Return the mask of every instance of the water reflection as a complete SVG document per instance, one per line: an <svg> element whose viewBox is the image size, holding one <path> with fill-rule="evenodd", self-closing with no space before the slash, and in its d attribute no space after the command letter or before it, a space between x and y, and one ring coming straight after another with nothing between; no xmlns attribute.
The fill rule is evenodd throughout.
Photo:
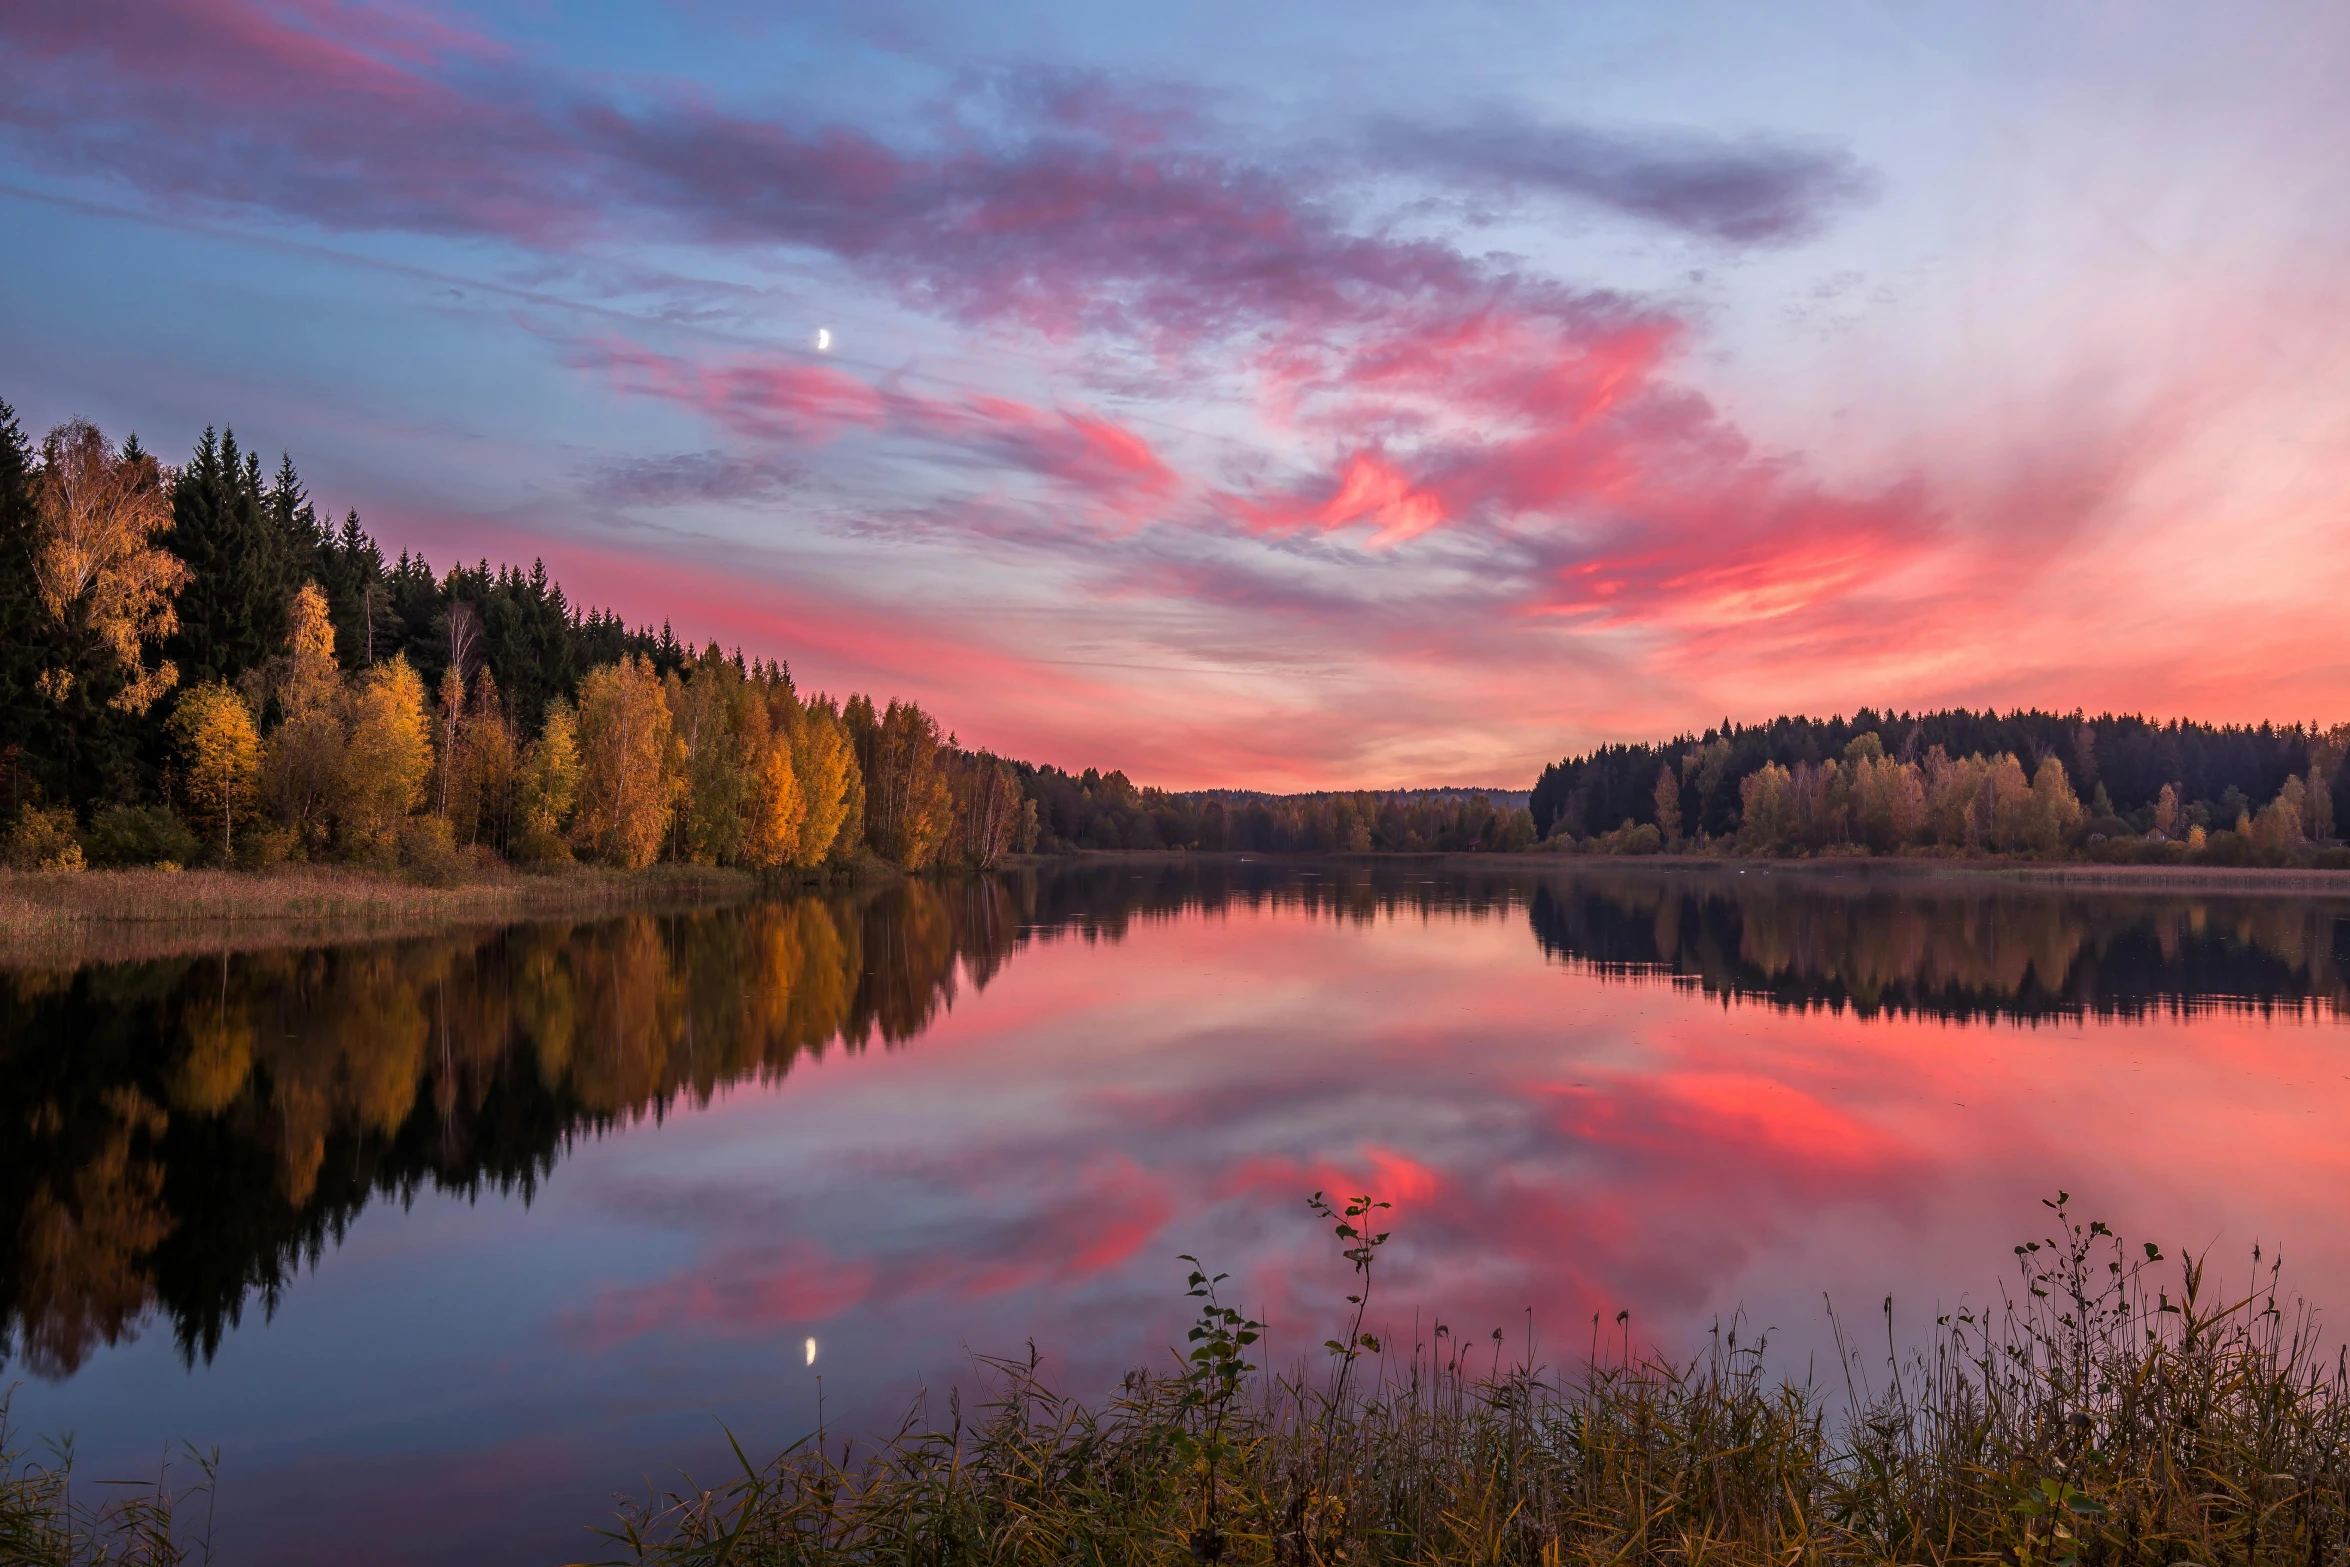
<svg viewBox="0 0 2350 1567"><path fill-rule="evenodd" d="M142 1467L171 1436L223 1444L233 1481L223 1526L239 1560L571 1559L613 1489L674 1465L725 1466L714 1415L756 1450L806 1433L819 1372L844 1429L869 1429L969 1372L968 1353L1039 1343L1064 1387L1095 1390L1181 1334L1178 1251L1214 1257L1285 1353L1320 1342L1350 1276L1302 1213L1306 1191L1375 1189L1398 1202L1383 1308L1520 1334L1534 1308L1552 1345L1628 1308L1648 1341L1677 1350L1741 1307L1792 1357L1831 1352L1820 1299L1918 1304L1980 1288L2054 1186L2172 1249L2284 1237L2318 1298L2350 1294L2350 1258L2322 1251L2346 1215L2350 902L2061 893L1937 881L1886 886L1774 874L1124 860L678 916L0 976L0 1296L19 1423Z"/></svg>
<svg viewBox="0 0 2350 1567"><path fill-rule="evenodd" d="M6 975L0 982L0 1123L26 1128L0 1154L1 1237L16 1240L0 1285L13 1359L44 1377L70 1376L99 1345L122 1341L155 1309L171 1324L183 1358L210 1357L251 1301L273 1311L294 1270L336 1240L370 1199L412 1200L421 1188L530 1195L578 1137L708 1100L722 1084L782 1077L801 1056L913 1039L954 999L959 978L983 986L1014 946L1020 924L1009 883L903 883L850 898L761 905L721 914L625 917L583 927L543 926L426 940Z"/></svg>
<svg viewBox="0 0 2350 1567"><path fill-rule="evenodd" d="M1604 978L1654 978L1776 1006L1963 1019L2191 1015L2207 1009L2350 1009L2350 906L2317 900L2056 895L1946 883L1899 887L1758 874L1530 873L1242 861L1138 861L946 883L920 882L731 911L321 949L5 975L0 987L0 1123L25 1129L0 1147L0 1300L16 1365L58 1379L159 1313L188 1361L209 1357L250 1307L274 1312L295 1271L334 1243L371 1200L412 1201L420 1190L530 1196L580 1137L708 1101L725 1084L779 1079L804 1058L915 1039L966 986L984 987L1025 942L1120 942L1150 923L1267 909L1354 926L1410 915L1525 921L1542 953ZM1692 1109L1648 1081L1607 1101L1610 1126L1582 1125L1571 1141L1621 1146L1664 1135ZM1047 1224L1009 1249L1032 1267L1122 1244L1098 1225ZM1267 1163L1242 1140L1225 1182L1299 1185L1316 1172ZM1821 1124L1771 1133L1866 1162L1865 1132ZM606 1326L662 1308L655 1299L605 1303ZM1246 1124L1248 1106L1190 1107L1206 1124ZM1556 1108L1571 1123L1602 1110L1570 1093ZM1133 1172L1095 1168L1113 1194Z"/></svg>
<svg viewBox="0 0 2350 1567"><path fill-rule="evenodd" d="M1528 914L1542 949L1609 975L1664 974L1713 994L1761 999L1776 1005L1964 1019L2188 1015L2216 1009L2262 1012L2316 1005L2337 1016L2350 1006L2350 905L2324 900L2063 895L1934 881L1907 885L1733 872L1678 876L1596 875L1535 891Z"/></svg>

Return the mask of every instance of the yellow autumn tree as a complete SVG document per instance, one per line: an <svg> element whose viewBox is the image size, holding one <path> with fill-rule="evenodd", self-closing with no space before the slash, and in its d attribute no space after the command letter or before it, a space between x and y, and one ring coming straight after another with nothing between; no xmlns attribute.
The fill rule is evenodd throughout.
<svg viewBox="0 0 2350 1567"><path fill-rule="evenodd" d="M541 730L522 755L516 782L514 844L523 857L547 863L570 859L569 836L580 783L581 770L574 709L561 700L549 704Z"/></svg>
<svg viewBox="0 0 2350 1567"><path fill-rule="evenodd" d="M1676 844L1680 841L1682 821L1680 780L1668 763L1660 768L1653 792L1656 825L1666 844Z"/></svg>
<svg viewBox="0 0 2350 1567"><path fill-rule="evenodd" d="M401 654L366 671L353 693L340 796L339 826L346 851L364 858L383 858L395 852L402 823L421 806L434 758L423 683Z"/></svg>
<svg viewBox="0 0 2350 1567"><path fill-rule="evenodd" d="M514 731L491 670L485 665L473 680L456 749L456 765L448 812L456 841L463 844L486 842L502 850L507 846L513 825L520 761Z"/></svg>
<svg viewBox="0 0 2350 1567"><path fill-rule="evenodd" d="M945 747L937 722L916 704L893 701L874 719L870 702L861 703L866 723L850 722L851 733L857 737L865 790L865 836L868 846L885 859L910 870L929 868L945 845L952 826L953 803L942 760Z"/></svg>
<svg viewBox="0 0 2350 1567"><path fill-rule="evenodd" d="M325 595L315 583L305 583L289 603L287 648L274 670L274 692L281 719L264 746L261 774L261 795L270 814L293 834L297 848L306 853L324 849L334 797L344 773L343 678L335 658L334 635Z"/></svg>
<svg viewBox="0 0 2350 1567"><path fill-rule="evenodd" d="M796 711L789 735L794 775L804 807L798 846L790 862L805 869L821 865L837 854L848 855L861 838L864 797L862 777L853 743L830 701L813 701Z"/></svg>
<svg viewBox="0 0 2350 1567"><path fill-rule="evenodd" d="M773 812L779 807L797 823L797 796L782 802L762 797L772 772L770 703L761 688L766 674L754 678L712 643L683 676L671 674L663 684L682 772L682 792L673 826L677 857L697 863L751 863L749 841L754 814L767 813L767 833L778 831ZM789 770L788 750L782 768Z"/></svg>
<svg viewBox="0 0 2350 1567"><path fill-rule="evenodd" d="M144 714L178 679L169 660L146 666L146 649L178 629L174 597L190 578L188 567L155 542L173 523L159 468L150 456L119 454L96 427L78 419L52 430L42 443L42 461L33 483L36 528L31 561L35 589L58 634L37 686L54 701L65 701L79 683L97 677L115 685L106 705L132 715Z"/></svg>
<svg viewBox="0 0 2350 1567"><path fill-rule="evenodd" d="M755 869L774 870L797 862L808 808L793 767L793 749L788 736L772 735L763 742L751 774L743 824L742 861Z"/></svg>
<svg viewBox="0 0 2350 1567"><path fill-rule="evenodd" d="M182 785L199 822L215 832L224 858L232 857L236 822L251 810L260 765L260 743L251 712L240 695L225 683L216 680L186 691L175 705L169 727L180 757Z"/></svg>
<svg viewBox="0 0 2350 1567"><path fill-rule="evenodd" d="M588 672L579 687L578 740L581 765L577 811L572 831L575 842L611 864L638 870L654 862L671 822L675 792L671 758L672 722L661 681L646 658L632 653L617 663Z"/></svg>
<svg viewBox="0 0 2350 1567"><path fill-rule="evenodd" d="M1740 781L1742 815L1741 846L1749 852L1768 854L1782 852L1793 842L1797 823L1793 779L1787 768L1770 762Z"/></svg>
<svg viewBox="0 0 2350 1567"><path fill-rule="evenodd" d="M2052 755L2042 759L2033 775L2023 846L2051 855L2062 850L2083 822L2084 813L2061 761Z"/></svg>

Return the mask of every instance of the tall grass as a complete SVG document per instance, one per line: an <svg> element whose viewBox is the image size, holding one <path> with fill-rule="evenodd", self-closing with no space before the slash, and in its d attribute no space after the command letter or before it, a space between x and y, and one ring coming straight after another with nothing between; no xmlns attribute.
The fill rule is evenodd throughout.
<svg viewBox="0 0 2350 1567"><path fill-rule="evenodd" d="M0 964L31 965L117 961L290 943L426 933L467 922L592 914L622 909L735 901L751 894L757 884L748 874L724 868L664 865L637 872L571 866L547 873L485 868L452 883L430 885L395 871L339 866L289 867L263 872L142 869L55 873L0 873Z"/></svg>
<svg viewBox="0 0 2350 1567"><path fill-rule="evenodd" d="M1106 1403L1080 1403L1043 1385L1036 1358L985 1361L993 1390L969 1422L956 1398L942 1426L911 1418L891 1437L863 1444L812 1438L761 1465L736 1449L737 1477L632 1504L604 1534L611 1561L666 1566L873 1564L1370 1563L1795 1567L1803 1563L2321 1567L2350 1560L2350 1383L2307 1306L2280 1296L2276 1260L2242 1294L2218 1294L2202 1260L2129 1249L2101 1223L2078 1223L2060 1195L2043 1239L2017 1247L2017 1272L1992 1309L1948 1315L1924 1349L1896 1357L1888 1301L1882 1350L1844 1344L1843 1371L1827 1385L1776 1379L1762 1344L1726 1327L1686 1361L1632 1352L1629 1328L1593 1322L1590 1348L1563 1373L1440 1326L1407 1350L1363 1331L1380 1243L1367 1198L1330 1214L1358 1277L1350 1324L1320 1369L1273 1376L1250 1363L1260 1326L1217 1298L1222 1279L1191 1275L1201 1317L1170 1370L1132 1373ZM145 1555L99 1556L95 1526L62 1524L55 1473L31 1487L14 1463L0 1482L0 1539L25 1562L179 1561L166 1507L113 1522Z"/></svg>
<svg viewBox="0 0 2350 1567"><path fill-rule="evenodd" d="M873 1446L804 1444L716 1489L691 1488L629 1511L609 1536L621 1561L658 1564L779 1563L1490 1563L1790 1567L1794 1563L2225 1564L2321 1567L2350 1556L2350 1392L2341 1355L2321 1353L2313 1312L2278 1296L2274 1263L2256 1290L2219 1299L2201 1261L2130 1251L2101 1223L2078 1224L2058 1200L2049 1236L2018 1248L2019 1275L1994 1310L1944 1317L1931 1346L1902 1360L1874 1353L1847 1344L1846 1375L1831 1388L1774 1379L1762 1345L1723 1331L1689 1361L1607 1351L1602 1324L1582 1365L1563 1375L1437 1327L1428 1343L1382 1357L1357 1326L1317 1375L1251 1376L1227 1398L1200 1374L1201 1345L1247 1353L1209 1312L1180 1371L1130 1375L1119 1395L1097 1408L1052 1393L1031 1361L991 1362L998 1388L974 1423L908 1427Z"/></svg>

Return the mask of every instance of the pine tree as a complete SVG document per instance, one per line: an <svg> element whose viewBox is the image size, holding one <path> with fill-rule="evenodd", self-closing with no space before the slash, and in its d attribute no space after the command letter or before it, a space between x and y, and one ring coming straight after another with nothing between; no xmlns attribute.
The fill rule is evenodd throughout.
<svg viewBox="0 0 2350 1567"><path fill-rule="evenodd" d="M232 431L216 437L209 427L173 486L170 549L188 566L190 577L178 600L178 633L165 649L188 682L231 679L264 663L282 643L286 600L295 584L284 536L268 515L257 457L240 453Z"/></svg>

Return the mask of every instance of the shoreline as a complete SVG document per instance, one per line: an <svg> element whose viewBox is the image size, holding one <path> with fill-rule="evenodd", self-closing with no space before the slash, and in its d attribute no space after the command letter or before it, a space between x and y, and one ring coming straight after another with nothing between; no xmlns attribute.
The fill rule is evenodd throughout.
<svg viewBox="0 0 2350 1567"><path fill-rule="evenodd" d="M637 873L579 866L547 871L495 870L446 886L429 885L386 871L343 866L291 867L267 871L125 869L0 873L0 967L42 968L438 934L457 929L541 919L716 907L746 901L760 889L757 879L742 871L713 867L662 865Z"/></svg>
<svg viewBox="0 0 2350 1567"><path fill-rule="evenodd" d="M658 865L636 873L580 865L548 870L494 869L451 885L434 886L387 871L344 866L288 867L268 871L108 869L73 872L0 872L0 967L42 968L435 934L456 929L547 919L719 907L747 901L772 887L748 873L721 867ZM2248 898L2350 898L2350 870L1911 858L1748 860L1696 855L1606 856L1462 852L1268 853L1252 851L1082 850L1068 855L1006 855L998 872L1103 864L1263 863L1293 866L1412 866L1518 872L1541 876L1779 878L1852 893L1897 887Z"/></svg>
<svg viewBox="0 0 2350 1567"><path fill-rule="evenodd" d="M1006 856L1002 869L1090 863L1262 862L1272 864L1433 865L1446 867L1525 870L1542 873L1687 874L1783 876L1817 882L1961 882L2080 891L2141 891L2295 897L2350 896L2350 870L2284 867L2171 866L1895 856L1770 859L1681 854L1626 856L1460 851L1424 852L1384 851L1292 853L1231 850L1080 850L1071 854Z"/></svg>

